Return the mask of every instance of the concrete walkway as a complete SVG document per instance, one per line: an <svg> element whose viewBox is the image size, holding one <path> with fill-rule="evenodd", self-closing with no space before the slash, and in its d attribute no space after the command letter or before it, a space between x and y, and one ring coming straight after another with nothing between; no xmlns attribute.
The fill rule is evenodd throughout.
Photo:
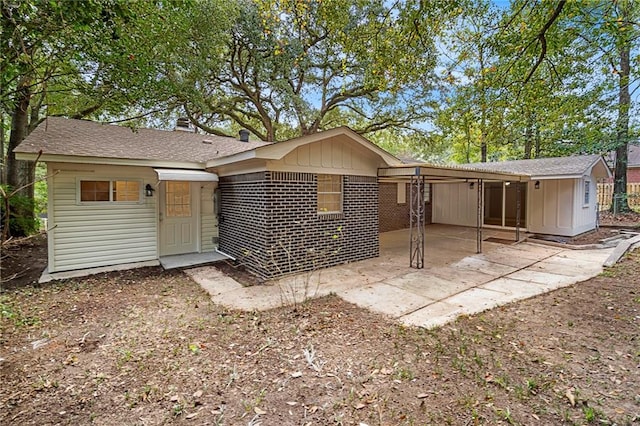
<svg viewBox="0 0 640 426"><path fill-rule="evenodd" d="M513 245L484 243L484 253L461 257L458 253L466 251L469 238L462 237L456 242L458 257L451 255L456 249L451 248L448 257L443 254L444 248L430 246L433 256L426 252L426 268L418 270L402 266L392 251L382 251L379 258L344 265L309 274L299 274L263 286L244 287L212 266L190 269L185 272L210 293L214 302L234 309L249 310L264 310L288 304L299 303L308 298L334 293L345 300L367 309L388 315L408 325L430 328L444 324L463 314L475 314L494 307L583 281L599 274L603 269L602 264L614 249L574 250L525 242ZM441 240L456 238L449 231Z"/></svg>

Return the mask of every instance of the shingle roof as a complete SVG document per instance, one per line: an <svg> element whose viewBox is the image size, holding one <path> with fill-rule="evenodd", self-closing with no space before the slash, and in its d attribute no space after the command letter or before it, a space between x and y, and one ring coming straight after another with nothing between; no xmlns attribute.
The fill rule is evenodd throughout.
<svg viewBox="0 0 640 426"><path fill-rule="evenodd" d="M139 129L135 130L125 127L97 123L92 121L69 119L58 117L49 117L44 121L14 150L18 153L38 153L41 149L44 154L141 160L150 160L203 163L209 160L250 150L268 144L264 142L242 142L233 138L179 131L169 131L150 129Z"/></svg>
<svg viewBox="0 0 640 426"><path fill-rule="evenodd" d="M640 167L640 145L633 144L629 144L628 149L628 167Z"/></svg>
<svg viewBox="0 0 640 426"><path fill-rule="evenodd" d="M594 155L588 155L564 157L545 158L507 161L478 163L463 164L462 167L511 173L525 174L533 177L558 176L570 176L581 175L591 168L602 156L596 154Z"/></svg>

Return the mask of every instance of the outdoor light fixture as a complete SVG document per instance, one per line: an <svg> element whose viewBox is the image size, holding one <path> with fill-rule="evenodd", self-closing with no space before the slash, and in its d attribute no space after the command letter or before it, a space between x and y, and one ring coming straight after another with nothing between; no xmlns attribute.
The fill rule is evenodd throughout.
<svg viewBox="0 0 640 426"><path fill-rule="evenodd" d="M508 186L512 183L510 181L506 181L505 184L505 186Z"/></svg>
<svg viewBox="0 0 640 426"><path fill-rule="evenodd" d="M541 181L537 180L534 185L535 190L536 189L540 189L540 182Z"/></svg>
<svg viewBox="0 0 640 426"><path fill-rule="evenodd" d="M145 193L146 197L152 197L155 190L150 184L146 184L145 189Z"/></svg>
<svg viewBox="0 0 640 426"><path fill-rule="evenodd" d="M469 187L471 189L475 188L474 187L474 182L470 182Z"/></svg>

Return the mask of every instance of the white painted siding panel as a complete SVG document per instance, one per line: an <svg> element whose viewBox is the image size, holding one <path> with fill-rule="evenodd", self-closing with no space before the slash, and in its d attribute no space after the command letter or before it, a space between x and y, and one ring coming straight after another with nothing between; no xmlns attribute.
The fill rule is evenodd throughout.
<svg viewBox="0 0 640 426"><path fill-rule="evenodd" d="M561 179L557 180L540 180L540 189L530 189L529 196L529 210L530 214L529 225L529 231L535 233L559 235L568 236L575 235L574 222L575 180L571 179Z"/></svg>
<svg viewBox="0 0 640 426"><path fill-rule="evenodd" d="M157 259L157 224L156 195L152 197L143 197L140 204L111 203L81 204L77 202L77 179L141 179L143 188L147 183L155 186L157 178L151 168L73 164L53 164L49 166L53 171L59 170L50 181L52 199L49 206L53 229L50 235L53 250L50 254L50 271L54 272Z"/></svg>
<svg viewBox="0 0 640 426"><path fill-rule="evenodd" d="M477 190L475 186L471 190L468 183L451 183L443 184L437 183L432 186L433 212L432 222L436 223L465 226L476 226L477 216Z"/></svg>
<svg viewBox="0 0 640 426"><path fill-rule="evenodd" d="M344 174L358 175L377 176L377 169L379 160L376 155L362 147L352 146L346 140L333 139L320 141L309 145L300 146L286 155L280 160L273 160L268 163L269 170L277 171Z"/></svg>
<svg viewBox="0 0 640 426"><path fill-rule="evenodd" d="M216 182L201 186L201 252L210 252L215 250L217 246L213 241L213 239L218 237L218 227L217 216L215 213L214 198L214 194L216 187Z"/></svg>
<svg viewBox="0 0 640 426"><path fill-rule="evenodd" d="M584 204L584 180L576 180L575 197L575 203L576 207L574 217L574 235L576 235L595 229L597 213L597 178L591 176L587 179L589 180L590 194L590 199L587 205Z"/></svg>

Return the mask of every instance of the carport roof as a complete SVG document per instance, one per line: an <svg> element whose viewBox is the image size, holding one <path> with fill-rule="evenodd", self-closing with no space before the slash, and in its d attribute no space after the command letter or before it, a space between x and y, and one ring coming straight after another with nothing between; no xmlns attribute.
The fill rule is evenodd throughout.
<svg viewBox="0 0 640 426"><path fill-rule="evenodd" d="M536 179L579 178L590 173L595 166L598 177L609 177L610 175L605 162L601 155L595 154L593 155L584 155L561 157L531 159L493 162L463 164L461 167L478 170L487 170L495 172L515 173L529 176L532 179Z"/></svg>
<svg viewBox="0 0 640 426"><path fill-rule="evenodd" d="M434 165L423 163L393 166L379 170L379 177L384 178L404 178L417 175L426 176L428 180L433 182L442 181L453 181L477 179L509 181L524 181L544 179L558 179L577 178L594 173L600 178L610 177L610 172L601 156L596 154L575 156L493 162L473 163L450 166Z"/></svg>
<svg viewBox="0 0 640 426"><path fill-rule="evenodd" d="M453 166L435 165L422 163L412 164L393 166L379 169L378 176L382 178L406 178L412 176L424 176L427 180L435 182L440 181L450 182L453 181L461 181L479 179L509 181L526 181L530 180L529 176L523 173L507 172L463 166Z"/></svg>

